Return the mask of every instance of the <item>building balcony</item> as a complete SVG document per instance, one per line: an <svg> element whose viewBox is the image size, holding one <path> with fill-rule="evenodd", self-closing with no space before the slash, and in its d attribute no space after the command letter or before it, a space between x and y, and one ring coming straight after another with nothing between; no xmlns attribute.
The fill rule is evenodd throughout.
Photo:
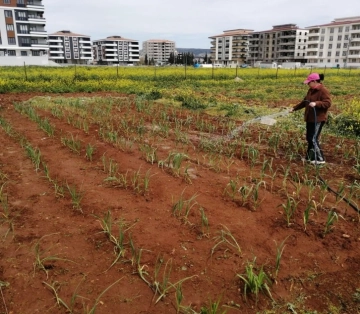
<svg viewBox="0 0 360 314"><path fill-rule="evenodd" d="M319 39L308 39L307 42L309 44L314 43L318 43L319 41Z"/></svg>
<svg viewBox="0 0 360 314"><path fill-rule="evenodd" d="M360 58L360 51L356 52L358 53L349 54L348 57L349 58Z"/></svg>
<svg viewBox="0 0 360 314"><path fill-rule="evenodd" d="M51 43L49 42L54 43L61 43L64 41L61 39L54 39L48 38L48 42Z"/></svg>
<svg viewBox="0 0 360 314"><path fill-rule="evenodd" d="M307 49L305 50L310 51L317 51L320 49L317 47L307 47Z"/></svg>
<svg viewBox="0 0 360 314"><path fill-rule="evenodd" d="M105 46L117 47L119 45L117 43L111 42L107 42L106 41Z"/></svg>
<svg viewBox="0 0 360 314"><path fill-rule="evenodd" d="M62 50L51 50L48 52L52 55L57 54L64 54L64 51Z"/></svg>
<svg viewBox="0 0 360 314"><path fill-rule="evenodd" d="M56 55L58 56L49 56L49 59L64 59L64 56L62 55L63 56L59 55L60 56Z"/></svg>
<svg viewBox="0 0 360 314"><path fill-rule="evenodd" d="M351 42L360 42L360 36L356 36L358 37L351 37Z"/></svg>
<svg viewBox="0 0 360 314"><path fill-rule="evenodd" d="M48 36L47 37L47 32L45 31L30 31L30 36L32 37L47 38Z"/></svg>
<svg viewBox="0 0 360 314"><path fill-rule="evenodd" d="M91 43L91 40L86 38L80 38L79 41L80 45L82 43Z"/></svg>
<svg viewBox="0 0 360 314"><path fill-rule="evenodd" d="M360 27L356 28L354 28L350 30L350 34L354 34L359 33L360 35Z"/></svg>

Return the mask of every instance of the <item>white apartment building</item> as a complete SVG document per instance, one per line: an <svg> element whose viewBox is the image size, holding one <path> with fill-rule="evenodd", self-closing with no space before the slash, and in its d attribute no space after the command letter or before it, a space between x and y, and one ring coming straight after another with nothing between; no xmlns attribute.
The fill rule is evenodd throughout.
<svg viewBox="0 0 360 314"><path fill-rule="evenodd" d="M237 29L233 30L225 30L222 34L209 37L211 40L211 57L214 63L223 66L236 66L241 65L246 62L248 57L249 45L249 40L253 31L248 29Z"/></svg>
<svg viewBox="0 0 360 314"><path fill-rule="evenodd" d="M255 62L275 62L279 63L290 62L297 62L306 63L306 49L309 30L300 28L295 24L283 24L281 25L275 25L271 30L255 32L252 32L251 37L249 40L249 52L247 60L247 63L251 64L255 64Z"/></svg>
<svg viewBox="0 0 360 314"><path fill-rule="evenodd" d="M62 30L64 31L59 31L48 36L49 52L49 59L57 63L64 64L89 64L92 59L92 46L90 37L86 35L77 34L72 32L68 30Z"/></svg>
<svg viewBox="0 0 360 314"><path fill-rule="evenodd" d="M338 18L330 23L326 24L307 27L309 34L307 49L307 55L308 63L316 67L360 67L360 16L354 16L356 17Z"/></svg>
<svg viewBox="0 0 360 314"><path fill-rule="evenodd" d="M147 60L149 61L154 60L155 65L156 64L161 64L168 63L171 53L175 54L176 52L175 41L165 40L151 39L153 40L148 40L143 42L142 46L142 55L147 56Z"/></svg>
<svg viewBox="0 0 360 314"><path fill-rule="evenodd" d="M47 33L45 29L46 23L44 16L44 6L41 0L2 0L0 4L0 65L7 65L11 66L18 65L32 65L48 65L48 54Z"/></svg>
<svg viewBox="0 0 360 314"><path fill-rule="evenodd" d="M133 65L139 62L140 56L140 46L139 41L131 39L127 39L117 35L115 36L110 36L106 38L93 41L93 52L94 62L98 64L115 65L113 64L128 65Z"/></svg>

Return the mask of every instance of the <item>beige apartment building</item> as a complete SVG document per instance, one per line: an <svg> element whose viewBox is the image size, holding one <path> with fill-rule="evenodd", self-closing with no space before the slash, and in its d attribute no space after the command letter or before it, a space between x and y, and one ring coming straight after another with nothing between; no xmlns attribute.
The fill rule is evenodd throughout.
<svg viewBox="0 0 360 314"><path fill-rule="evenodd" d="M333 19L331 23L307 27L309 34L307 49L307 55L308 63L316 67L360 67L360 16Z"/></svg>
<svg viewBox="0 0 360 314"><path fill-rule="evenodd" d="M57 63L64 64L89 64L92 59L92 51L91 40L89 36L74 33L68 30L62 30L64 31L59 31L48 36L49 52L49 59Z"/></svg>
<svg viewBox="0 0 360 314"><path fill-rule="evenodd" d="M216 35L209 37L211 40L211 58L215 64L222 66L238 66L244 64L248 58L249 48L249 41L251 37L253 30L245 29L237 29L233 30L227 30L223 32L223 34Z"/></svg>
<svg viewBox="0 0 360 314"><path fill-rule="evenodd" d="M93 51L94 63L98 64L111 65L119 64L120 65L133 65L139 62L140 56L140 45L138 40L128 39L122 37L117 35L113 35L106 38L93 41Z"/></svg>
<svg viewBox="0 0 360 314"><path fill-rule="evenodd" d="M48 62L48 56L47 33L45 29L46 23L44 16L44 6L41 0L2 0L0 4L0 65L23 65L24 63L30 65L46 65Z"/></svg>
<svg viewBox="0 0 360 314"><path fill-rule="evenodd" d="M175 42L173 41L167 40L151 39L153 40L148 40L143 42L142 46L142 54L145 58L145 54L147 56L147 60L149 61L154 60L155 65L156 64L164 64L168 63L171 53L175 54L176 53L176 49Z"/></svg>
<svg viewBox="0 0 360 314"><path fill-rule="evenodd" d="M295 24L283 24L281 25L276 25L270 30L254 32L249 40L249 53L247 61L250 64L255 64L255 62L275 62L279 64L286 62L297 62L306 63L306 51L308 35L309 31L299 27Z"/></svg>

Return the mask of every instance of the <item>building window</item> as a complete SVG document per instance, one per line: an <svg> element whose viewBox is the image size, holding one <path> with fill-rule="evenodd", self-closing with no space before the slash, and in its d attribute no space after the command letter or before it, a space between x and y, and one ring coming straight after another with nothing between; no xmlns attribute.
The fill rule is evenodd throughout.
<svg viewBox="0 0 360 314"><path fill-rule="evenodd" d="M345 28L345 32L349 32L350 28L351 27L347 26Z"/></svg>
<svg viewBox="0 0 360 314"><path fill-rule="evenodd" d="M33 50L32 52L32 56L40 56L40 51L38 50Z"/></svg>
<svg viewBox="0 0 360 314"><path fill-rule="evenodd" d="M327 54L328 57L331 57L331 52L330 50Z"/></svg>
<svg viewBox="0 0 360 314"><path fill-rule="evenodd" d="M6 24L6 27L7 31L14 31L14 25L12 24Z"/></svg>
<svg viewBox="0 0 360 314"><path fill-rule="evenodd" d="M28 56L27 51L21 51L21 56L27 56L27 54Z"/></svg>
<svg viewBox="0 0 360 314"><path fill-rule="evenodd" d="M11 45L16 45L16 42L15 37L8 37L8 44Z"/></svg>
<svg viewBox="0 0 360 314"><path fill-rule="evenodd" d="M328 47L328 49L332 49L332 44L329 44Z"/></svg>
<svg viewBox="0 0 360 314"><path fill-rule="evenodd" d="M347 55L345 50L344 52L343 50L342 56L346 56Z"/></svg>
<svg viewBox="0 0 360 314"><path fill-rule="evenodd" d="M343 31L343 27L339 27L338 30L338 32L342 32Z"/></svg>
<svg viewBox="0 0 360 314"><path fill-rule="evenodd" d="M334 33L334 28L332 26L330 29L330 33Z"/></svg>
<svg viewBox="0 0 360 314"><path fill-rule="evenodd" d="M10 0L3 0L3 4L10 4Z"/></svg>
<svg viewBox="0 0 360 314"><path fill-rule="evenodd" d="M321 34L325 34L325 29L323 29L325 28L321 29Z"/></svg>
<svg viewBox="0 0 360 314"><path fill-rule="evenodd" d="M349 40L349 35L345 35L344 38L344 40Z"/></svg>
<svg viewBox="0 0 360 314"><path fill-rule="evenodd" d="M341 43L337 43L336 49L337 47L337 49L341 48Z"/></svg>
<svg viewBox="0 0 360 314"><path fill-rule="evenodd" d="M321 36L320 41L324 42L322 41L324 41L324 36Z"/></svg>
<svg viewBox="0 0 360 314"><path fill-rule="evenodd" d="M329 41L333 41L333 36L329 36Z"/></svg>
<svg viewBox="0 0 360 314"><path fill-rule="evenodd" d="M336 51L336 56L340 56L340 51Z"/></svg>
<svg viewBox="0 0 360 314"><path fill-rule="evenodd" d="M339 41L343 40L342 39L342 36L340 34L337 39Z"/></svg>
<svg viewBox="0 0 360 314"><path fill-rule="evenodd" d="M8 10L5 10L4 13L6 18L12 18L12 11Z"/></svg>
<svg viewBox="0 0 360 314"><path fill-rule="evenodd" d="M8 56L16 56L16 51L14 50L8 50Z"/></svg>
<svg viewBox="0 0 360 314"><path fill-rule="evenodd" d="M26 20L27 18L27 13L23 11L18 11L17 13L16 11L17 19L20 20Z"/></svg>
<svg viewBox="0 0 360 314"><path fill-rule="evenodd" d="M343 48L347 48L348 47L348 43L344 43L343 46Z"/></svg>
<svg viewBox="0 0 360 314"><path fill-rule="evenodd" d="M323 52L319 52L319 56L322 57L323 56Z"/></svg>
<svg viewBox="0 0 360 314"><path fill-rule="evenodd" d="M24 5L25 4L25 0L17 0L17 4Z"/></svg>
<svg viewBox="0 0 360 314"><path fill-rule="evenodd" d="M325 45L321 44L320 45L320 49L323 49L323 46Z"/></svg>
<svg viewBox="0 0 360 314"><path fill-rule="evenodd" d="M19 25L19 33L26 34L28 34L29 33L28 26L29 25Z"/></svg>

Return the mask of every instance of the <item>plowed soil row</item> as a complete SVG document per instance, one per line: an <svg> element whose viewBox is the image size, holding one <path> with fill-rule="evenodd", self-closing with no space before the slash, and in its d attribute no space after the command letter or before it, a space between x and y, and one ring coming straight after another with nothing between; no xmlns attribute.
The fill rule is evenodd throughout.
<svg viewBox="0 0 360 314"><path fill-rule="evenodd" d="M3 199L0 251L0 281L3 298L0 302L0 313L66 313L66 307L56 304L55 293L66 303L73 313L88 313L96 305L96 313L176 313L175 288L169 289L167 296L156 302L159 296L155 292L155 281L163 282L167 269L170 282L175 284L182 280L183 306L190 306L197 313L218 299L227 313L254 313L268 309L286 311L289 302L299 309L326 311L332 306L346 313L354 313L359 310L360 229L357 214L343 202L336 210L342 217L331 232L324 237L322 233L330 205L336 201L334 196L328 195L327 206L312 214L306 232L302 224L304 203L296 214L291 227L287 226L281 206L285 201L281 174L276 178L272 192L268 185L260 189L261 205L254 211L233 201L223 192L232 177L239 175L247 178L250 173L249 164L239 159L228 169L216 171L191 158L187 163L191 173L191 183L154 164L147 163L136 145L130 151L123 151L100 139L96 125L91 127L88 134L43 111L37 111L40 116L47 117L56 130L53 137L49 137L31 120L14 109L13 103L29 99L35 95L18 94L1 96L0 116L6 121L34 147L40 148L42 161L47 165L53 183L46 178L43 169L36 171L24 148L20 144L19 137L11 137L0 128L0 164L1 182L10 214L7 220L3 209L6 203ZM142 179L149 170L151 175L149 189L146 193L138 193L130 187L125 189L104 181L108 176L101 161L103 156L116 162L121 173L131 176L138 171ZM244 283L236 274L244 274L246 265L256 258L257 272L262 264L270 279L268 284L276 306L266 293L260 293L258 303L251 293L244 299ZM125 225L124 254L114 263L119 253L103 231L102 222L107 212L111 212L113 235L118 238L119 223ZM183 196L186 201L195 195L188 218L173 216L173 205ZM76 154L63 145L61 139L71 133L84 144L80 154ZM224 243L217 246L219 235L226 230L230 231L241 248L241 252ZM159 144L158 156L167 156L169 152L178 150L177 143L170 138ZM340 162L333 158L323 173L325 180L339 175ZM82 193L81 208L74 208L67 185ZM278 275L275 277L275 261L278 247L286 239ZM84 146L89 143L97 147L92 161L86 160ZM64 186L64 197L59 197L54 190L54 180ZM194 149L189 149L189 155L200 154L199 161L205 153L198 150L194 139ZM208 231L202 224L200 207L209 221ZM295 160L290 167L300 172L303 165ZM139 266L143 271L147 283L139 275ZM155 279L155 269L161 264L159 275ZM141 255L137 263L134 246ZM65 97L85 96L81 94L72 94ZM188 136L195 138L199 135L193 132ZM294 184L289 183L289 188L295 190ZM40 258L41 263L36 264L36 257ZM117 95L98 94L103 97ZM279 166L282 160L274 160Z"/></svg>

